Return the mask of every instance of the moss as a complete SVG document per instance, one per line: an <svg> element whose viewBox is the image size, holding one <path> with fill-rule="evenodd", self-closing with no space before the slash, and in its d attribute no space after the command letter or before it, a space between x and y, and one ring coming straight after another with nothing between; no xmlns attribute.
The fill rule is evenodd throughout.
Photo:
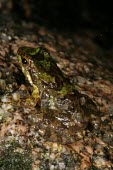
<svg viewBox="0 0 113 170"><path fill-rule="evenodd" d="M51 62L44 60L43 60L38 62L39 64L39 66L40 64L42 68L43 66L44 70L49 71L50 71L51 66Z"/></svg>
<svg viewBox="0 0 113 170"><path fill-rule="evenodd" d="M30 155L29 151L25 151L24 153L20 153L19 151L16 151L16 145L10 145L12 146L2 148L2 150L0 150L0 170L31 170L32 168L31 166L32 160L30 156Z"/></svg>
<svg viewBox="0 0 113 170"><path fill-rule="evenodd" d="M42 73L39 75L40 79L41 79L47 82L48 84L50 82L55 83L55 77L51 77L50 75L45 73Z"/></svg>

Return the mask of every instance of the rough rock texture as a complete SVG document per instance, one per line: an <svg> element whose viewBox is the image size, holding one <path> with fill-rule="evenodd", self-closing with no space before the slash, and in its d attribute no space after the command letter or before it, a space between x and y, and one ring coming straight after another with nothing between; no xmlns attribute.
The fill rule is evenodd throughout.
<svg viewBox="0 0 113 170"><path fill-rule="evenodd" d="M12 16L6 14L1 17L0 26L0 170L5 169L3 170L9 169L16 170L16 168L20 170L26 169L41 170L71 170L100 169L113 170L113 68L112 64L113 62L112 49L108 51L99 46L98 44L93 41L96 34L98 33L93 30L83 29L78 32L60 32L40 25L33 22L21 21L17 23L14 22ZM37 47L41 45L45 46L48 49L60 68L70 79L79 91L87 95L96 103L97 107L102 113L99 121L96 117L94 122L95 130L93 131L89 124L89 130L83 130L80 134L80 138L75 143L67 145L62 145L59 143L54 143L44 140L42 132L36 125L37 116L35 113L37 112L37 108L25 108L20 104L23 97L28 95L25 79L19 67L16 55L18 47L25 46ZM18 90L21 84L23 84L23 89ZM100 121L100 124L97 122Z"/></svg>

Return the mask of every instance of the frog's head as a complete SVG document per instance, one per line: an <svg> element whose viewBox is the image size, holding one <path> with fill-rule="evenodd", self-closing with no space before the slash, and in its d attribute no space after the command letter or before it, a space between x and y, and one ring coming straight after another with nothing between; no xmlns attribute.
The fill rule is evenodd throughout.
<svg viewBox="0 0 113 170"><path fill-rule="evenodd" d="M43 81L44 82L48 84L51 83L55 83L55 79L56 75L58 72L57 72L59 69L56 64L54 60L51 57L46 49L42 47L37 48L25 47L20 47L18 50L17 54L18 56L18 60L22 69L23 72L25 76L32 86L33 84L37 85L37 81L39 83ZM57 73L55 73L56 71Z"/></svg>

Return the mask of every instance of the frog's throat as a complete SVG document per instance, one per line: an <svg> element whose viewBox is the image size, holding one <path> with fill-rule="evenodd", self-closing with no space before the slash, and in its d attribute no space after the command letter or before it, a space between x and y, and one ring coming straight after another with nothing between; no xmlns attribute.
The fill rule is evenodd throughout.
<svg viewBox="0 0 113 170"><path fill-rule="evenodd" d="M28 70L27 70L23 67L22 66L22 71L24 74L26 78L27 76L27 79L32 86L33 84L33 83L32 79Z"/></svg>

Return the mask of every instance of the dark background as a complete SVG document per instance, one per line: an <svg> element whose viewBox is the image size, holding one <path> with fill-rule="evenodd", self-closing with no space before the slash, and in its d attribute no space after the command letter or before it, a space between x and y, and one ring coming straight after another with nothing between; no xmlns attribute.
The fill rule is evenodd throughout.
<svg viewBox="0 0 113 170"><path fill-rule="evenodd" d="M21 1L13 0L3 0L5 1L1 1L1 8L0 13L11 13L15 22L19 22L19 20L23 20L35 22L38 24L42 25L51 29L56 29L63 32L64 31L76 32L80 30L87 29L97 32L97 33L95 37L95 41L101 46L106 49L111 49L113 45L113 3L110 1L104 0L50 0L19 0Z"/></svg>

